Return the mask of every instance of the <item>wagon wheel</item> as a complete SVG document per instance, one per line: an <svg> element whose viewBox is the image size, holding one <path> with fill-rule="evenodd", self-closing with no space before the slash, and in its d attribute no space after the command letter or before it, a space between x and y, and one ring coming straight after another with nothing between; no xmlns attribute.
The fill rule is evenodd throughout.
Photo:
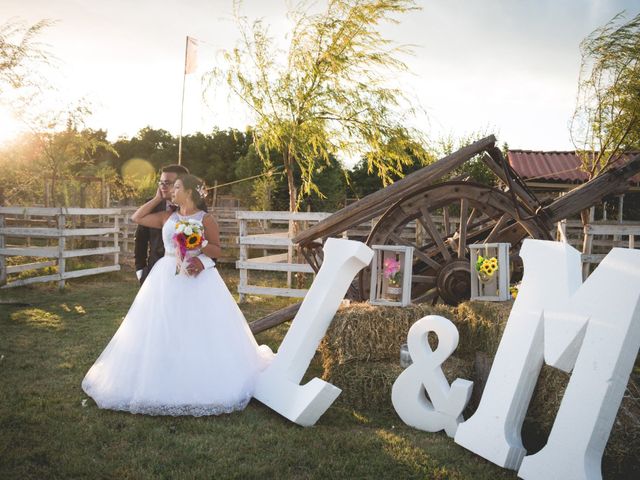
<svg viewBox="0 0 640 480"><path fill-rule="evenodd" d="M439 185L427 187L399 201L387 210L374 227L367 241L367 245L402 245L414 247L411 298L414 303L441 300L449 304L456 304L470 297L470 286L469 245L475 243L510 242L512 255L517 254L521 240L527 236L542 239L550 239L550 232L537 217L526 217L521 207L514 204L510 196L494 188L469 182L448 182ZM403 232L409 223L414 219L421 228L421 234L408 238ZM370 274L370 268L360 275L360 290L367 299Z"/></svg>

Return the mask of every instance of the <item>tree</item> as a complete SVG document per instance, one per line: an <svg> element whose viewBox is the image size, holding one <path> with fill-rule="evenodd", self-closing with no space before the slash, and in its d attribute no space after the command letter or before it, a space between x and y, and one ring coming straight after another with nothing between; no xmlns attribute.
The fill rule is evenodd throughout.
<svg viewBox="0 0 640 480"><path fill-rule="evenodd" d="M405 115L413 112L402 91L390 85L389 76L408 69L399 55L410 52L408 48L395 45L379 33L378 28L382 22L397 22L391 16L417 9L413 0L328 0L325 12L312 15L303 1L289 13L293 23L285 64L279 64L266 26L260 21L251 22L239 13L239 2L235 6L241 41L234 50L226 52L227 68L212 71L212 78L225 78L233 94L248 106L255 118L253 133L256 150L268 169L272 166L271 151L281 154L287 180L290 211L297 211L302 196L323 195L315 181L319 165L331 165L331 157L343 153L350 156L363 155L370 170L375 170L386 184L402 171L402 166L426 155L421 134L406 126L406 118L398 112L405 106ZM295 180L296 167L300 172L300 191Z"/></svg>
<svg viewBox="0 0 640 480"><path fill-rule="evenodd" d="M55 205L68 206L68 200L67 195L59 196L57 190L57 182L65 177L69 177L81 173L82 169L94 163L94 157L98 152L102 155L109 153L117 153L106 139L106 133L101 131L97 132L84 128L84 120L90 113L89 107L81 102L75 105L69 106L65 111L53 112L39 118L39 124L30 125L39 146L35 162L40 167L40 171L51 177L51 184L52 200Z"/></svg>
<svg viewBox="0 0 640 480"><path fill-rule="evenodd" d="M571 125L571 133L574 146L581 156L582 168L590 178L595 177L608 168L619 156L621 152L640 148L640 13L628 22L620 24L623 14L618 14L610 22L591 33L581 44L582 61L578 89L578 99Z"/></svg>
<svg viewBox="0 0 640 480"><path fill-rule="evenodd" d="M6 102L6 95L9 90L15 90L32 87L38 89L44 79L38 67L50 64L54 59L37 40L38 35L47 27L53 23L48 20L42 20L30 26L19 20L11 20L0 26L0 99Z"/></svg>
<svg viewBox="0 0 640 480"><path fill-rule="evenodd" d="M255 146L253 144L248 147L246 154L239 158L235 166L235 178L240 181L232 186L231 190L236 197L242 200L244 204L258 210L272 210L272 193L276 185L275 174L263 171L263 164L260 158L256 152Z"/></svg>

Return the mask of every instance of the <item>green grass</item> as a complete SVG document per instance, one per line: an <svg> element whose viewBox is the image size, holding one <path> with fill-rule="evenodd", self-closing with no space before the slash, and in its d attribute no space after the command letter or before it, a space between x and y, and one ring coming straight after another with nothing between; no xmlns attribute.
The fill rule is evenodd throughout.
<svg viewBox="0 0 640 480"><path fill-rule="evenodd" d="M454 479L516 479L515 473L504 470L461 448L442 433L430 434L408 428L394 415L331 407L313 428L300 428L253 399L245 411L218 417L150 417L98 409L79 387L82 378L118 327L137 291L137 285L130 271L68 281L65 292L59 293L54 283L0 291L0 478L23 479L66 478L389 478ZM249 321L291 303L289 299L251 297L241 308ZM258 336L258 341L276 348L286 332L287 324ZM222 270L232 293L238 281L234 270ZM318 375L321 367L315 359L307 376Z"/></svg>

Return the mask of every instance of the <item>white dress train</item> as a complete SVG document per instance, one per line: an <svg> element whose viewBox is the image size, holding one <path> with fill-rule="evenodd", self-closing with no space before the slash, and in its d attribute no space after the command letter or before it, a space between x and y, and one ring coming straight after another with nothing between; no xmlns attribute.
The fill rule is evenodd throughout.
<svg viewBox="0 0 640 480"><path fill-rule="evenodd" d="M215 268L206 269L195 278L176 273L176 250L172 240L176 222L182 218L194 218L201 220L205 213L201 211L188 217L182 217L177 213L172 214L163 227L163 240L166 253L154 266L135 299L121 325L105 349L83 379L82 388L102 408L154 415L215 415L244 409L252 396L257 374L268 365L274 354L265 346L259 347L234 299Z"/></svg>

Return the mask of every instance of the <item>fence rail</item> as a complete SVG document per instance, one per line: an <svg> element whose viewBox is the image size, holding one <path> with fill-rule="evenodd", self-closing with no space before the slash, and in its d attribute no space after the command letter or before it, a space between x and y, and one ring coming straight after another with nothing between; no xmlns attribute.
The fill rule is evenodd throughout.
<svg viewBox="0 0 640 480"><path fill-rule="evenodd" d="M582 252L583 278L587 277L591 270L592 265L600 262L612 248L616 247L633 249L640 245L636 241L635 237L640 237L640 222L593 222L584 226L579 220L564 220L558 223L558 239L570 244Z"/></svg>

